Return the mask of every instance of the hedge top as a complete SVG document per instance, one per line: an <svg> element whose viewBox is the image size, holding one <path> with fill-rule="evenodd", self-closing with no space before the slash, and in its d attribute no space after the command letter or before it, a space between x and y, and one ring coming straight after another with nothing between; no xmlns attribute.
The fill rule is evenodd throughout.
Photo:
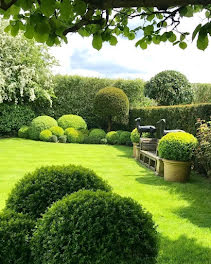
<svg viewBox="0 0 211 264"><path fill-rule="evenodd" d="M101 191L94 192L90 191L79 191L53 204L51 208L43 215L43 218L38 221L37 229L34 233L32 241L32 248L34 255L35 264L41 263L44 264L73 264L77 263L84 264L97 264L95 263L115 264L119 263L124 264L155 264L158 251L157 240L157 233L151 215L143 210L139 204L130 198L124 198L119 195L110 192L108 193Z"/></svg>
<svg viewBox="0 0 211 264"><path fill-rule="evenodd" d="M197 144L197 139L192 135L188 133L182 132L171 132L173 133L169 133L160 139L158 147L158 152L160 157L165 159L179 161L190 161L192 157L193 153L193 150L196 148Z"/></svg>
<svg viewBox="0 0 211 264"><path fill-rule="evenodd" d="M87 125L85 121L81 116L75 115L69 114L71 115L64 115L58 119L58 125L64 129L64 130L68 128L74 128L78 130L85 129L87 128Z"/></svg>
<svg viewBox="0 0 211 264"><path fill-rule="evenodd" d="M38 169L31 173L26 174L15 186L15 187L10 194L8 199L6 203L6 207L13 210L31 215L32 218L37 218L54 202L62 198L64 195L73 193L81 189L89 189L95 191L99 189L106 191L110 191L111 187L103 180L94 173L96 172L81 166L69 165L67 166L50 166L42 167Z"/></svg>

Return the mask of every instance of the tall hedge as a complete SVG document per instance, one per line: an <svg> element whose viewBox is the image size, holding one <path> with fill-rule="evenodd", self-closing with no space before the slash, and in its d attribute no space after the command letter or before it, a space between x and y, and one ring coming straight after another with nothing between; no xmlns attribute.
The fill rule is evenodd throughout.
<svg viewBox="0 0 211 264"><path fill-rule="evenodd" d="M194 97L193 99L194 103L211 103L211 84L209 83L196 83L192 84L193 91L194 93Z"/></svg>
<svg viewBox="0 0 211 264"><path fill-rule="evenodd" d="M154 107L150 107L135 109L130 110L130 117L128 130L133 130L136 125L134 119L140 116L141 120L141 124L146 125L156 125L156 122L163 118L166 119L166 129L182 129L192 134L196 135L196 127L195 125L198 118L205 120L209 120L211 113L211 104L194 104L190 105L180 105L170 106Z"/></svg>

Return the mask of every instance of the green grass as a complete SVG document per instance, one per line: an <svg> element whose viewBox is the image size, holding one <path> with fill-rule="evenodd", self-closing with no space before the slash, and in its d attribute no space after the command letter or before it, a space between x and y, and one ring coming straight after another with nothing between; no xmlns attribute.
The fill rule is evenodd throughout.
<svg viewBox="0 0 211 264"><path fill-rule="evenodd" d="M92 145L64 144L59 144L38 142L13 138L15 139L4 139L0 140L0 210L4 207L5 201L10 191L14 185L26 172L31 171L42 165L57 164L79 164L92 169L111 184L115 192L123 196L129 196L136 200L152 213L154 221L156 222L161 239L160 242L160 253L158 259L158 264L211 264L211 185L207 180L196 175L192 175L190 182L185 184L173 183L164 182L162 178L154 175L151 171L141 166L135 160L131 158L133 148L122 146Z"/></svg>

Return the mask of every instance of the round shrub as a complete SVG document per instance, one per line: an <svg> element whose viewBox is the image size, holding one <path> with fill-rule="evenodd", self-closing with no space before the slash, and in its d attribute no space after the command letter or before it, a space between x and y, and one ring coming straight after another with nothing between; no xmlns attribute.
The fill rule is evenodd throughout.
<svg viewBox="0 0 211 264"><path fill-rule="evenodd" d="M120 135L119 140L121 145L122 144L123 145L130 144L131 140L131 138L130 140L131 132L125 131L123 131Z"/></svg>
<svg viewBox="0 0 211 264"><path fill-rule="evenodd" d="M67 136L65 135L61 136L60 136L58 140L59 140L60 143L66 143L67 141Z"/></svg>
<svg viewBox="0 0 211 264"><path fill-rule="evenodd" d="M106 136L106 137L108 144L113 144L111 145L119 144L119 136L117 132L115 131L111 131L107 133Z"/></svg>
<svg viewBox="0 0 211 264"><path fill-rule="evenodd" d="M44 130L49 129L54 126L57 126L57 121L53 118L49 116L39 116L32 120L31 125L29 131L29 138L32 139L38 140L39 138L40 132Z"/></svg>
<svg viewBox="0 0 211 264"><path fill-rule="evenodd" d="M57 143L58 141L58 137L54 135L52 135L50 139L50 142Z"/></svg>
<svg viewBox="0 0 211 264"><path fill-rule="evenodd" d="M22 138L26 138L26 140L29 136L29 132L28 134L29 127L27 126L22 126L18 131L18 137Z"/></svg>
<svg viewBox="0 0 211 264"><path fill-rule="evenodd" d="M116 194L99 191L95 192L89 191L79 191L55 203L43 216L38 223L37 228L33 235L32 242L32 250L35 264L41 263L44 264L73 264L77 263L84 264L88 264L104 263L115 264L119 263L124 264L154 264L158 253L157 238L157 233L151 216L148 212L144 211L140 205L130 198L124 198Z"/></svg>
<svg viewBox="0 0 211 264"><path fill-rule="evenodd" d="M84 139L84 136L82 132L77 130L73 128L68 128L65 130L65 134L67 137L67 141L70 143L83 143Z"/></svg>
<svg viewBox="0 0 211 264"><path fill-rule="evenodd" d="M108 139L105 138L101 139L101 144L107 144L107 140Z"/></svg>
<svg viewBox="0 0 211 264"><path fill-rule="evenodd" d="M148 82L146 83L145 88L145 93L149 98L154 99L158 102L159 105L174 105L184 103L191 103L193 99L193 92L191 86L191 85L185 76L179 72L170 70L166 71L163 71L159 73Z"/></svg>
<svg viewBox="0 0 211 264"><path fill-rule="evenodd" d="M165 159L179 161L190 161L192 157L194 149L196 148L197 144L197 139L191 134L183 132L171 132L173 133L169 133L160 139L158 147L158 152L160 157Z"/></svg>
<svg viewBox="0 0 211 264"><path fill-rule="evenodd" d="M108 131L112 130L111 129L111 125L113 118L115 118L120 119L117 121L121 121L125 119L129 112L129 101L127 96L124 92L124 91L118 88L112 87L105 87L107 88L100 89L96 95L94 103L94 107L96 112L101 118L109 120L108 121Z"/></svg>
<svg viewBox="0 0 211 264"><path fill-rule="evenodd" d="M119 130L115 131L117 132L119 136L120 136L123 131L124 130Z"/></svg>
<svg viewBox="0 0 211 264"><path fill-rule="evenodd" d="M64 115L58 119L58 123L60 127L64 128L62 129L73 128L77 130L84 129L88 128L87 127L87 125L85 121L81 116L75 115Z"/></svg>
<svg viewBox="0 0 211 264"><path fill-rule="evenodd" d="M32 230L35 226L35 222L25 215L8 210L6 210L0 213L0 264L26 264L31 263L30 259L31 255L30 244L30 239L32 234Z"/></svg>
<svg viewBox="0 0 211 264"><path fill-rule="evenodd" d="M89 137L89 142L93 144L99 144L101 143L101 139L105 138L106 136L106 134L104 130L100 129L94 129L90 132Z"/></svg>
<svg viewBox="0 0 211 264"><path fill-rule="evenodd" d="M46 208L50 206L54 202L62 198L64 195L73 193L81 189L88 189L96 191L98 189L106 191L110 191L111 189L109 185L103 180L99 177L93 171L83 167L79 166L71 165L66 166L50 166L42 167L38 169L31 173L26 174L16 185L10 194L8 199L6 203L6 208L31 215L34 219L38 217L45 212Z"/></svg>
<svg viewBox="0 0 211 264"><path fill-rule="evenodd" d="M50 142L51 141L52 133L50 130L46 129L47 130L43 130L40 134L39 138L41 138L39 139L43 141Z"/></svg>
<svg viewBox="0 0 211 264"><path fill-rule="evenodd" d="M63 128L62 128L58 126L53 126L55 127L51 127L50 130L52 133L54 135L58 137L63 136L64 135L64 131Z"/></svg>
<svg viewBox="0 0 211 264"><path fill-rule="evenodd" d="M131 134L130 138L133 143L139 143L140 139L140 135L136 127L131 133Z"/></svg>

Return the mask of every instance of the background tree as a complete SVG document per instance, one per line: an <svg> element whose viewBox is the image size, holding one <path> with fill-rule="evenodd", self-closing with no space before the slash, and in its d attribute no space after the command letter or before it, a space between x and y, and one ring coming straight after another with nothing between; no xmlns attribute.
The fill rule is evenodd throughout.
<svg viewBox="0 0 211 264"><path fill-rule="evenodd" d="M145 88L145 94L150 98L155 99L158 103L160 105L174 105L184 103L191 103L193 99L193 94L191 86L189 82L185 76L179 72L175 71L164 71L159 73L148 82L146 83Z"/></svg>
<svg viewBox="0 0 211 264"><path fill-rule="evenodd" d="M101 89L96 95L94 105L96 112L102 117L100 118L105 118L108 122L108 131L111 131L112 123L113 122L114 118L122 120L126 118L129 112L129 101L127 96L121 89L113 87L108 87Z"/></svg>
<svg viewBox="0 0 211 264"><path fill-rule="evenodd" d="M178 27L183 17L191 18L196 13L201 13L202 21L192 32L192 40L197 36L197 47L202 50L206 49L209 41L208 38L211 34L211 0L109 0L101 1L97 0L0 0L0 11L5 19L10 19L10 24L5 31L10 31L13 36L17 35L19 30L23 30L26 37L30 39L34 38L37 42L45 42L50 46L58 44L63 40L67 42L66 34L77 32L85 37L93 36L93 47L99 50L102 46L102 43L106 41L115 46L117 42L117 36L121 35L131 40L135 39L137 33L141 31L142 37L136 42L136 46L146 49L148 45L152 43L157 44L168 41L185 49L187 45L186 39L190 32L180 31ZM135 27L131 25L130 21L135 18L140 18L139 23Z"/></svg>
<svg viewBox="0 0 211 264"><path fill-rule="evenodd" d="M6 25L6 24L0 20L0 93L0 103L5 102L10 102L15 104L29 102L33 101L39 98L44 98L51 102L52 84L52 75L50 71L50 66L56 62L49 54L46 45L38 45L32 40L27 40L21 33L14 38L3 31Z"/></svg>

